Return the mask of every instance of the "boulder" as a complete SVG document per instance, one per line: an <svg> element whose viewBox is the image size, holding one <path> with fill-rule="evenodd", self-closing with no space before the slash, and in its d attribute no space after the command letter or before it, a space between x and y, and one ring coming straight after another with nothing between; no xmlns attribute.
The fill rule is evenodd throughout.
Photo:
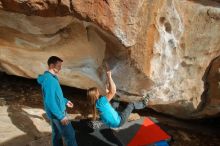
<svg viewBox="0 0 220 146"><path fill-rule="evenodd" d="M199 118L217 116L220 112L219 65L220 47L220 1L216 0L159 0L155 1L147 0L138 0L134 1L130 0L123 1L117 0L61 0L31 0L27 1L13 0L0 0L0 70L12 74L29 78L35 78L45 70L47 69L47 60L49 56L56 55L60 57L64 60L62 72L59 77L62 84L79 88L86 89L93 86L98 86L104 93L106 80L105 75L104 63L107 62L112 70L113 78L115 80L120 98L125 101L133 101L142 99L143 95L150 94L151 98L149 107L157 111L175 116L181 118Z"/></svg>

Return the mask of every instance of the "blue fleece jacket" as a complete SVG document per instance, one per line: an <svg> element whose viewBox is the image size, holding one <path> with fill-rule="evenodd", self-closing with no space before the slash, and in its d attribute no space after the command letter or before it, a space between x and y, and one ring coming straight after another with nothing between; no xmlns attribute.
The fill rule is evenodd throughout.
<svg viewBox="0 0 220 146"><path fill-rule="evenodd" d="M47 114L48 118L52 119L53 118L57 118L58 120L62 120L65 116L66 105L68 101L65 97L64 99L63 93L58 80L57 76L56 76L52 74L48 71L45 71L43 75L39 75L37 79L38 83L41 85L43 96L44 107Z"/></svg>

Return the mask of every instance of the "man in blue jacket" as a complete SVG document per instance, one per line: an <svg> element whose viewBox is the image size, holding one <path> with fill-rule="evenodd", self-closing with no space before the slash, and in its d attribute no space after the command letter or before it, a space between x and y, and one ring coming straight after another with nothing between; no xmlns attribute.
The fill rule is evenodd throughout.
<svg viewBox="0 0 220 146"><path fill-rule="evenodd" d="M74 107L73 106L72 102L67 100L68 99L64 98L62 90L60 86L59 81L57 77L58 73L60 72L63 60L58 57L54 56L51 56L48 60L48 67L49 67L48 71L45 71L43 75L39 75L37 79L38 82L41 86L43 95L44 107L47 115L51 122L52 130L52 142L53 146L63 146L62 137L62 135L67 146L77 146L75 135L75 132L72 126L67 117L66 112L66 106L70 108Z"/></svg>

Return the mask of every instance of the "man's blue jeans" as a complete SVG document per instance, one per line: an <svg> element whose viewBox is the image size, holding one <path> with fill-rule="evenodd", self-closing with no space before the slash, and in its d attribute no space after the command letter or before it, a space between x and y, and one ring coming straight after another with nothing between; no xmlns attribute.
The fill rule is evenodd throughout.
<svg viewBox="0 0 220 146"><path fill-rule="evenodd" d="M55 119L51 119L52 133L52 145L55 146L63 146L62 137L64 138L64 143L65 141L66 146L77 146L77 144L75 136L75 132L71 124L71 122L68 123L68 125L62 125L60 121L60 120L53 118Z"/></svg>

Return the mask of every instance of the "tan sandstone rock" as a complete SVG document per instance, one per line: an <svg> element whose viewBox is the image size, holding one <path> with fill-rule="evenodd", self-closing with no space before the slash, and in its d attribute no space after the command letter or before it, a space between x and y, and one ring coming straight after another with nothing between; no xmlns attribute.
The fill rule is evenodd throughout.
<svg viewBox="0 0 220 146"><path fill-rule="evenodd" d="M219 106L220 95L219 84L219 59L213 60L220 55L220 2L216 0L211 1L207 0L138 0L134 1L130 0L64 0L60 1L54 0L35 0L25 1L13 0L9 1L5 0L0 0L0 69L8 73L31 78L35 78L47 68L46 62L48 57L52 55L57 55L64 59L63 71L60 76L61 83L70 86L86 89L92 86L97 86L104 91L105 79L103 65L106 60L109 63L118 89L118 95L124 100L129 101L140 100L142 94L146 94L148 90L153 98L151 98L150 107L160 112L183 118L195 118L218 115L220 111Z"/></svg>

